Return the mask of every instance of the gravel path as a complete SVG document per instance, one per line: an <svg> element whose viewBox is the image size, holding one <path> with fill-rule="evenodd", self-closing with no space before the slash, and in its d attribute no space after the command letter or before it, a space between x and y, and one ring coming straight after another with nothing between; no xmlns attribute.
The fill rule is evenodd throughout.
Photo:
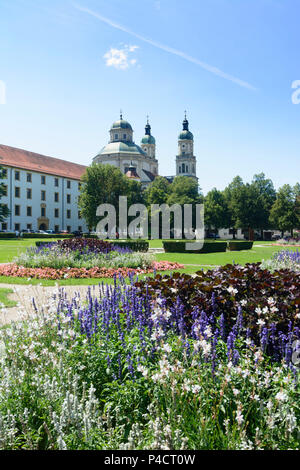
<svg viewBox="0 0 300 470"><path fill-rule="evenodd" d="M58 291L58 286L21 285L11 284L1 284L0 287L12 289L13 293L8 295L10 299L19 303L16 307L0 309L0 327L15 321L21 320L25 316L33 312L33 308L32 299L34 298L37 305L41 307L46 304L52 299L54 294ZM68 298L72 298L75 294L79 294L84 299L89 288L97 295L99 291L99 287L96 285L91 286L83 285L78 286L68 286L60 287L66 294Z"/></svg>

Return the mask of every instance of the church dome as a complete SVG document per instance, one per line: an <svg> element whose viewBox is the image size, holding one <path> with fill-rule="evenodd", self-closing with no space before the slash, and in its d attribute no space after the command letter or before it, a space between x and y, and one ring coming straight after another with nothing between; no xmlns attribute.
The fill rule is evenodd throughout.
<svg viewBox="0 0 300 470"><path fill-rule="evenodd" d="M119 141L117 142L111 142L109 143L104 147L102 149L98 154L97 156L101 156L108 155L112 156L116 154L130 154L134 156L145 156L146 154L142 149L141 147L132 142L123 142Z"/></svg>
<svg viewBox="0 0 300 470"><path fill-rule="evenodd" d="M132 131L132 127L128 121L121 119L116 121L112 124L111 129L128 129Z"/></svg>
<svg viewBox="0 0 300 470"><path fill-rule="evenodd" d="M146 135L142 138L141 143L142 144L154 144L154 146L156 142L154 137L151 135Z"/></svg>
<svg viewBox="0 0 300 470"><path fill-rule="evenodd" d="M188 130L183 130L179 135L179 140L193 140L193 134Z"/></svg>

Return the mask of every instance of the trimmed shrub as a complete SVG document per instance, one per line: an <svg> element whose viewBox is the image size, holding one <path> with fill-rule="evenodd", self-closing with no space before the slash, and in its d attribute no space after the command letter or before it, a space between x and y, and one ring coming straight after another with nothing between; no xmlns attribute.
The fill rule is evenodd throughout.
<svg viewBox="0 0 300 470"><path fill-rule="evenodd" d="M184 241L164 241L163 244L166 253L208 253L221 252L225 252L227 247L227 242L204 242L202 249L190 251L191 250L186 250L186 243L197 243L195 242L186 240Z"/></svg>
<svg viewBox="0 0 300 470"><path fill-rule="evenodd" d="M37 239L35 238L42 239L59 239L70 238L74 238L74 235L72 234L47 234L29 233L23 233L22 238L27 239Z"/></svg>
<svg viewBox="0 0 300 470"><path fill-rule="evenodd" d="M252 248L253 246L253 242L251 241L229 241L228 243L228 247L229 251L233 251L248 250Z"/></svg>
<svg viewBox="0 0 300 470"><path fill-rule="evenodd" d="M114 245L123 248L130 248L132 251L137 252L147 252L149 248L149 242L145 240L138 239L134 240L130 239L131 240L114 240L109 242L113 244Z"/></svg>
<svg viewBox="0 0 300 470"><path fill-rule="evenodd" d="M16 236L15 232L8 233L4 232L2 233L0 233L0 238L3 239L9 239L16 238Z"/></svg>

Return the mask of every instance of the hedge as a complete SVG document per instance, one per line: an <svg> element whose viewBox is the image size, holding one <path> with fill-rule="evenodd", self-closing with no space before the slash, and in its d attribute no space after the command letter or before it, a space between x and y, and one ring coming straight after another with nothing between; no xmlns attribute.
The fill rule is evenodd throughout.
<svg viewBox="0 0 300 470"><path fill-rule="evenodd" d="M228 247L229 251L233 251L248 250L252 248L253 246L253 241L229 241L228 243Z"/></svg>
<svg viewBox="0 0 300 470"><path fill-rule="evenodd" d="M74 238L74 235L72 234L47 234L29 233L23 233L22 238L27 239L33 239L37 238L42 239L59 239L70 238Z"/></svg>
<svg viewBox="0 0 300 470"><path fill-rule="evenodd" d="M138 239L134 240L132 239L128 239L130 240L110 240L111 243L117 246L125 248L130 248L132 251L137 252L147 252L149 248L149 242L145 240Z"/></svg>
<svg viewBox="0 0 300 470"><path fill-rule="evenodd" d="M147 252L149 248L149 244L147 241L143 240L120 240L122 241L116 240L114 241L110 240L109 242L120 247L124 247L129 248L133 251L138 252ZM41 246L46 245L49 243L45 241L37 241L35 243L37 247ZM96 237L86 237L89 238L98 238Z"/></svg>
<svg viewBox="0 0 300 470"><path fill-rule="evenodd" d="M202 248L197 250L186 250L186 243L196 243L192 241L184 240L186 241L169 241L163 242L163 246L166 253L208 253L221 252L225 252L227 247L227 242L204 242Z"/></svg>
<svg viewBox="0 0 300 470"><path fill-rule="evenodd" d="M8 233L4 232L2 233L0 233L0 238L3 239L9 239L16 238L16 236L15 232Z"/></svg>

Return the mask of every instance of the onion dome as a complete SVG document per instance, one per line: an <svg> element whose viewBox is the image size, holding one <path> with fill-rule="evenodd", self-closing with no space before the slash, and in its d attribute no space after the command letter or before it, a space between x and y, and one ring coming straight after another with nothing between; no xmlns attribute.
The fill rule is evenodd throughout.
<svg viewBox="0 0 300 470"><path fill-rule="evenodd" d="M113 129L128 129L132 131L133 130L132 127L128 121L124 120L121 112L120 117L120 119L114 122L111 127L111 131Z"/></svg>
<svg viewBox="0 0 300 470"><path fill-rule="evenodd" d="M187 119L186 115L185 113L185 118L183 122L183 129L179 135L178 139L181 140L193 140L193 135L189 130L189 123Z"/></svg>
<svg viewBox="0 0 300 470"><path fill-rule="evenodd" d="M145 136L142 138L141 143L142 144L151 144L155 145L156 142L154 137L151 134L151 126L150 126L148 118L147 119L147 123L145 127Z"/></svg>

